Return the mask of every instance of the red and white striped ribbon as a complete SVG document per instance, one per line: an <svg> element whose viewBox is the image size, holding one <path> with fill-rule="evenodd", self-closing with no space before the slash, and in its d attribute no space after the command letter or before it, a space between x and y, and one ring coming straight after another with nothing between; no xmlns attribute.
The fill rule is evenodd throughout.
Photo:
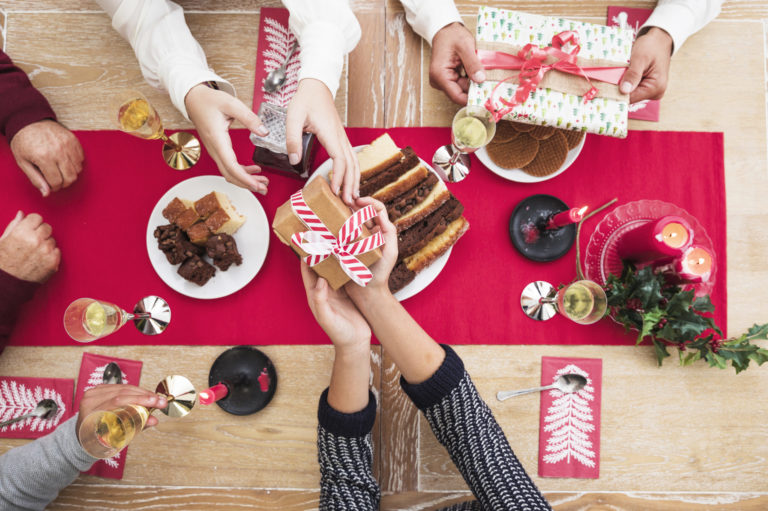
<svg viewBox="0 0 768 511"><path fill-rule="evenodd" d="M292 234L291 241L308 254L303 260L310 266L314 266L333 254L337 258L342 269L356 284L366 286L373 276L369 269L359 260L355 256L382 246L384 242L380 231L374 234L357 241L353 242L362 232L363 224L378 215L372 205L367 206L357 211L345 221L339 232L338 238L332 233L306 203L300 190L291 196L290 200L293 210L298 217L311 231Z"/></svg>

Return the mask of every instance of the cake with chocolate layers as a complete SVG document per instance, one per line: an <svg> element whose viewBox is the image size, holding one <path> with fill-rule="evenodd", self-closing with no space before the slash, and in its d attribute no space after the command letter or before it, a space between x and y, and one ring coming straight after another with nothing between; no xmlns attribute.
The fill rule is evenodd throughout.
<svg viewBox="0 0 768 511"><path fill-rule="evenodd" d="M238 251L236 242L233 237L225 233L222 233L211 236L206 243L206 249L208 257L212 259L214 265L222 271L226 271L232 264L239 265L242 263L242 257Z"/></svg>
<svg viewBox="0 0 768 511"><path fill-rule="evenodd" d="M205 285L214 275L216 270L212 265L197 255L195 255L183 262L178 269L178 274L187 280L201 286Z"/></svg>
<svg viewBox="0 0 768 511"><path fill-rule="evenodd" d="M157 226L154 232L154 236L157 240L159 249L164 253L167 259L170 264L179 264L195 255L203 255L204 251L202 247L196 245L191 242L186 233L177 226L173 224Z"/></svg>
<svg viewBox="0 0 768 511"><path fill-rule="evenodd" d="M390 219L398 229L398 261L390 276L389 285L391 291L396 292L412 281L416 275L448 250L468 230L469 224L463 216L463 206L451 193L440 179L424 165L410 146L400 150L388 134L384 134L358 153L361 174L360 195L369 195L384 203Z"/></svg>

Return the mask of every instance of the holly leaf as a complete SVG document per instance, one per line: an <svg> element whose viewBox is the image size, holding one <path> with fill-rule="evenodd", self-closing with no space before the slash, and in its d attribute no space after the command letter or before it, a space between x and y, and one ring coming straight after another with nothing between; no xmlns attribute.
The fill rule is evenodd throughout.
<svg viewBox="0 0 768 511"><path fill-rule="evenodd" d="M714 307L708 294L704 296L701 296L696 298L693 304L694 311L702 312L714 312Z"/></svg>
<svg viewBox="0 0 768 511"><path fill-rule="evenodd" d="M651 337L654 346L658 364L658 366L662 366L663 360L670 356L665 345L659 341L655 337Z"/></svg>
<svg viewBox="0 0 768 511"><path fill-rule="evenodd" d="M663 297L661 293L661 284L654 274L650 266L645 267L637 273L637 284L632 293L632 298L638 298L642 304L643 309L647 310L651 309L657 305Z"/></svg>
<svg viewBox="0 0 768 511"><path fill-rule="evenodd" d="M652 334L653 331L656 327L661 319L665 316L665 312L656 306L655 308L647 312L642 315L642 327L637 337L636 344L640 344L645 337Z"/></svg>
<svg viewBox="0 0 768 511"><path fill-rule="evenodd" d="M746 334L749 338L754 339L768 339L768 324L759 325L755 324L751 327L750 327Z"/></svg>
<svg viewBox="0 0 768 511"><path fill-rule="evenodd" d="M693 302L693 291L684 291L675 294L670 298L666 308L667 311L670 316L681 314L689 310Z"/></svg>

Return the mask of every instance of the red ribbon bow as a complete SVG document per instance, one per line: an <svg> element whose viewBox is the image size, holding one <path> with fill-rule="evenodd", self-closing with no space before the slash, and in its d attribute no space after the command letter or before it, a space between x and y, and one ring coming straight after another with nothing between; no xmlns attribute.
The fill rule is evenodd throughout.
<svg viewBox="0 0 768 511"><path fill-rule="evenodd" d="M538 85L546 73L553 69L585 78L590 87L589 91L584 94L584 102L589 101L597 95L598 91L589 78L609 83L618 84L625 69L624 67L594 67L582 68L577 63L577 57L581 49L578 34L573 31L565 31L553 36L551 46L542 48L534 44L527 44L515 55L497 51L477 50L478 57L485 67L492 69L520 69L519 75L504 79L497 84L485 104L485 108L490 112L496 122L518 105L523 103ZM506 108L495 108L493 100L499 85L513 78L518 78L518 87L512 99L498 98ZM562 49L569 43L572 47L569 53ZM553 57L555 61L549 64L544 63Z"/></svg>
<svg viewBox="0 0 768 511"><path fill-rule="evenodd" d="M308 254L303 260L310 266L314 266L332 255L336 257L343 271L358 285L366 286L373 276L369 269L355 256L367 252L383 245L384 241L381 232L377 232L360 240L352 242L361 235L364 223L378 215L375 209L369 205L357 211L344 222L336 238L305 202L301 189L291 196L291 204L294 211L299 218L311 231L292 234L291 241Z"/></svg>

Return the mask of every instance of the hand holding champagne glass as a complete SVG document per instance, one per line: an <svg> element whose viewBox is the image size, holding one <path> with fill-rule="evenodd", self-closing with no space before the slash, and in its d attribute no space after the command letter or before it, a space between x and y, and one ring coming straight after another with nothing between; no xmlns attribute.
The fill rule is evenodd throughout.
<svg viewBox="0 0 768 511"><path fill-rule="evenodd" d="M442 174L443 179L452 182L462 181L468 175L470 168L470 160L468 154L474 152L489 143L495 134L496 126L491 115L485 108L467 106L460 109L454 117L452 124L452 144L444 146L438 149L433 158L433 163L438 173Z"/></svg>
<svg viewBox="0 0 768 511"><path fill-rule="evenodd" d="M117 112L117 125L120 130L143 139L160 139L164 140L163 153L164 159L168 165L177 170L186 170L196 164L200 157L201 150L199 140L191 134L186 132L177 132L166 137L162 121L155 109L141 93L131 90L126 90L116 96L113 101L114 108Z"/></svg>
<svg viewBox="0 0 768 511"><path fill-rule="evenodd" d="M141 388L125 385L101 385L87 392L84 396L81 405L81 414L77 425L78 438L83 449L95 458L105 459L114 456L129 444L139 432L149 425L153 425L158 421L150 416L157 408L170 417L182 417L188 414L194 405L196 397L196 392L190 381L183 376L175 375L167 377L158 384L155 395ZM93 401L100 401L86 414L86 401L89 409Z"/></svg>

